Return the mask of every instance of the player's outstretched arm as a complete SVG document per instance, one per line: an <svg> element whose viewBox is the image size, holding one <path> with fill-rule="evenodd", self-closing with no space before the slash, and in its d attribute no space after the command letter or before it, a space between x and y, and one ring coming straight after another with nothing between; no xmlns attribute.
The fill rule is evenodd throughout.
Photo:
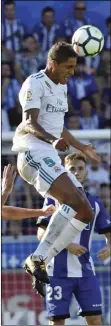
<svg viewBox="0 0 111 326"><path fill-rule="evenodd" d="M3 206L2 209L2 218L5 220L19 220L27 218L36 218L43 215L45 216L49 216L52 215L55 210L55 207L53 205L49 205L49 206L44 207L41 209L32 209L24 208L9 206Z"/></svg>
<svg viewBox="0 0 111 326"><path fill-rule="evenodd" d="M10 165L12 164L8 164L8 166L5 166L3 172L2 187L2 205L4 205L10 193L12 192L15 179L16 175L15 167L13 166Z"/></svg>
<svg viewBox="0 0 111 326"><path fill-rule="evenodd" d="M88 145L84 144L80 142L64 127L62 134L62 136L66 142L67 141L72 147L74 147L80 151L84 153L85 156L94 161L100 162L100 158L98 154L95 151L95 147L90 144Z"/></svg>
<svg viewBox="0 0 111 326"><path fill-rule="evenodd" d="M107 242L107 243L106 247L102 248L98 253L98 259L102 261L110 257L111 255L111 234L109 233L105 234L105 235Z"/></svg>

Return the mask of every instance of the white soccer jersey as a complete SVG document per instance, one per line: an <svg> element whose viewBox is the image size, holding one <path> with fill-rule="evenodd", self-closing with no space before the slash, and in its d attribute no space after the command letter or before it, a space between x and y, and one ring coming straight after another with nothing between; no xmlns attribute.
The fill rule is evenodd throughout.
<svg viewBox="0 0 111 326"><path fill-rule="evenodd" d="M57 84L50 80L42 69L39 73L31 75L27 78L23 84L19 94L19 100L22 107L23 112L27 111L27 110L36 108L40 110L38 118L38 122L45 130L47 132L60 139L64 123L64 114L68 111L67 94L67 85ZM19 136L16 132L13 142L13 146L12 150L18 150L16 151L27 150L35 150L35 145L37 145L36 148L38 149L42 147L51 148L51 145L42 141L35 137L29 134L25 135L19 134Z"/></svg>

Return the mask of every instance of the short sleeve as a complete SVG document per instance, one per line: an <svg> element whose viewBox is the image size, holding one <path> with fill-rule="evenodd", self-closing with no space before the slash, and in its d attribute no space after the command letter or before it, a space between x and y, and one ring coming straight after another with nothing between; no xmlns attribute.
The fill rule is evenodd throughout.
<svg viewBox="0 0 111 326"><path fill-rule="evenodd" d="M19 100L21 105L24 112L30 109L34 109L35 108L40 109L41 105L41 100L44 92L43 87L38 78L37 80L35 76L34 78L33 75L29 77L28 77L24 83L23 84L19 94Z"/></svg>
<svg viewBox="0 0 111 326"><path fill-rule="evenodd" d="M95 231L99 233L100 234L104 234L111 231L111 224L110 217L102 202L100 201L102 200L97 200L97 202L99 206L100 210L98 215L96 219L95 227Z"/></svg>

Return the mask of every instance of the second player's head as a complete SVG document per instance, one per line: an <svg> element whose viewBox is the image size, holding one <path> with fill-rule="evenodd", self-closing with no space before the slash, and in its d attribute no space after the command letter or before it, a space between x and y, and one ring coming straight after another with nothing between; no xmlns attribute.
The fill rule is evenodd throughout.
<svg viewBox="0 0 111 326"><path fill-rule="evenodd" d="M61 41L54 44L50 50L49 50L47 63L47 67L51 72L54 77L54 80L58 83L64 84L67 83L68 79L74 74L74 72L77 62L77 56L74 51L72 46L70 44Z"/></svg>
<svg viewBox="0 0 111 326"><path fill-rule="evenodd" d="M84 154L77 152L79 153L72 153L66 156L65 159L65 166L67 169L69 171L76 176L76 177L81 184L84 184L85 181L87 176L86 163L86 159L84 155Z"/></svg>

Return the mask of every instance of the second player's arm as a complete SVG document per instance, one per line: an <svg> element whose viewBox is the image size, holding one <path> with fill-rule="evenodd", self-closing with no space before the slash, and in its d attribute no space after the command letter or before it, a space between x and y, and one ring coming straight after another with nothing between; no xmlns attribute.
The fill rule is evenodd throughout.
<svg viewBox="0 0 111 326"><path fill-rule="evenodd" d="M109 232L105 234L104 235L106 239L106 243L107 242L106 246L103 248L98 252L98 256L99 260L103 260L102 261L110 257L111 255L111 233Z"/></svg>
<svg viewBox="0 0 111 326"><path fill-rule="evenodd" d="M55 211L55 207L53 205L49 205L49 206L44 207L41 209L34 209L24 208L9 206L3 206L2 209L2 218L5 220L19 220L27 218L37 218L37 217L45 215L46 216L50 215Z"/></svg>
<svg viewBox="0 0 111 326"><path fill-rule="evenodd" d="M16 177L16 173L15 168L14 166L11 166L11 164L8 164L8 165L4 167L3 173L2 186L2 206L4 205L8 198L8 197L13 189L14 183Z"/></svg>

